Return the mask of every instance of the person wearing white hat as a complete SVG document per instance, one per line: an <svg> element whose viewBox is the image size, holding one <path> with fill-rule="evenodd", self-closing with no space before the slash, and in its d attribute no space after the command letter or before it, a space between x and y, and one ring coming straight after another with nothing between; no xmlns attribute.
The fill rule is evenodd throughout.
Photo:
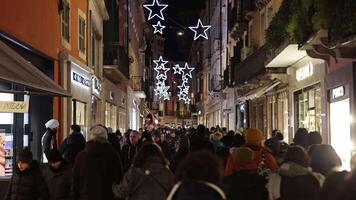
<svg viewBox="0 0 356 200"><path fill-rule="evenodd" d="M42 147L42 161L43 163L47 163L48 161L47 156L51 149L57 149L56 138L56 134L58 126L59 128L59 124L58 120L54 119L52 119L45 123L46 131L42 137L41 141Z"/></svg>

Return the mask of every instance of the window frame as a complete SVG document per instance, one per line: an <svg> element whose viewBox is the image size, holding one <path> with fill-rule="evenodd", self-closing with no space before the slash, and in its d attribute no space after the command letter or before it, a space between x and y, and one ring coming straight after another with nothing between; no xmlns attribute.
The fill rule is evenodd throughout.
<svg viewBox="0 0 356 200"><path fill-rule="evenodd" d="M86 15L82 10L78 9L78 49L79 57L83 59L84 60L86 60L87 44L86 30L87 26L87 22ZM81 40L83 40L83 48L85 49L81 49ZM83 24L80 22L83 22L84 27L80 26ZM83 34L81 34L81 31L83 31ZM82 28L84 29L81 29ZM82 37L84 38L81 38Z"/></svg>
<svg viewBox="0 0 356 200"><path fill-rule="evenodd" d="M63 46L69 50L71 49L71 0L63 0L63 9L60 15L61 25L61 40L62 46ZM64 17L66 5L68 5L68 21L66 24L64 21ZM67 24L68 28L68 38L65 38L64 34L64 25Z"/></svg>

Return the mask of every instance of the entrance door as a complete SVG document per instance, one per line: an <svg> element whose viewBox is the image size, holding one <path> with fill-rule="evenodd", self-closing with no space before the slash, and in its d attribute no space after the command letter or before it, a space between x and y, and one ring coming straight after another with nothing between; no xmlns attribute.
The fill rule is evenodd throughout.
<svg viewBox="0 0 356 200"><path fill-rule="evenodd" d="M346 99L341 101L335 102L330 104L330 132L331 144L335 150L342 160L343 168L350 169L350 161L352 148L350 134L350 124L351 120L350 111L350 99Z"/></svg>

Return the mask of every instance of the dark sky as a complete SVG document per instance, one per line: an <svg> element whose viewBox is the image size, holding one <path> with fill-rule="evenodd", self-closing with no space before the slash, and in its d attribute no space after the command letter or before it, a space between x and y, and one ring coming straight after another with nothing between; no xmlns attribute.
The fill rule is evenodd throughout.
<svg viewBox="0 0 356 200"><path fill-rule="evenodd" d="M168 8L164 12L165 20L164 22L167 27L164 31L164 35L162 35L166 38L165 45L165 58L174 61L187 61L189 56L193 40L193 32L187 26L195 26L199 17L199 14L202 8L204 8L206 0L161 0L161 3L168 4ZM184 36L179 36L175 33L179 30L184 30Z"/></svg>

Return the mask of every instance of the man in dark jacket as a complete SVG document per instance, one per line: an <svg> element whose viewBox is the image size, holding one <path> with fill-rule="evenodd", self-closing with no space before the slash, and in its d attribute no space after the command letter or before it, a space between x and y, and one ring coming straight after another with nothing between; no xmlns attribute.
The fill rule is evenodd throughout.
<svg viewBox="0 0 356 200"><path fill-rule="evenodd" d="M113 132L112 128L108 128L108 140L109 142L113 147L120 157L121 160L121 149L120 142L119 138L117 134Z"/></svg>
<svg viewBox="0 0 356 200"><path fill-rule="evenodd" d="M59 124L58 120L54 119L52 119L45 123L46 131L41 138L42 150L42 161L43 163L47 163L48 162L47 155L51 149L57 149L56 134L58 126L59 128Z"/></svg>
<svg viewBox="0 0 356 200"><path fill-rule="evenodd" d="M77 155L74 165L73 172L73 192L72 196L74 200L114 200L114 196L112 190L112 183L120 183L123 176L121 163L117 153L110 144L107 139L107 129L101 125L96 125L91 128L89 132L89 140L84 150Z"/></svg>
<svg viewBox="0 0 356 200"><path fill-rule="evenodd" d="M6 194L4 200L32 200L36 199L47 200L49 199L49 195L48 190L44 181L41 175L38 163L33 160L31 151L28 149L23 149L17 157L17 164L15 167L15 172L13 175Z"/></svg>
<svg viewBox="0 0 356 200"><path fill-rule="evenodd" d="M62 157L59 151L57 150L51 150L49 153L49 165L43 172L43 176L46 182L50 195L50 200L63 200L70 199L71 191L70 193L71 187L72 171L71 167Z"/></svg>
<svg viewBox="0 0 356 200"><path fill-rule="evenodd" d="M63 142L59 149L65 160L69 162L71 164L73 164L75 159L76 155L85 148L85 144L86 142L84 137L81 133L81 129L80 126L76 125L71 125L71 135L66 138Z"/></svg>
<svg viewBox="0 0 356 200"><path fill-rule="evenodd" d="M171 160L173 151L169 144L166 140L162 140L162 136L164 137L161 131L162 130L154 130L152 134L152 141L160 146L162 151L165 156L167 160Z"/></svg>
<svg viewBox="0 0 356 200"><path fill-rule="evenodd" d="M207 150L211 152L215 153L215 148L213 144L209 141L208 134L205 126L203 125L199 125L197 128L196 134L192 135L190 138L191 143L190 148L191 151L196 151Z"/></svg>
<svg viewBox="0 0 356 200"><path fill-rule="evenodd" d="M133 159L136 154L140 148L142 143L139 137L139 133L137 131L133 130L134 131L131 131L129 138L129 143L124 145L122 149L122 159L124 168L124 172L126 172L130 167Z"/></svg>

